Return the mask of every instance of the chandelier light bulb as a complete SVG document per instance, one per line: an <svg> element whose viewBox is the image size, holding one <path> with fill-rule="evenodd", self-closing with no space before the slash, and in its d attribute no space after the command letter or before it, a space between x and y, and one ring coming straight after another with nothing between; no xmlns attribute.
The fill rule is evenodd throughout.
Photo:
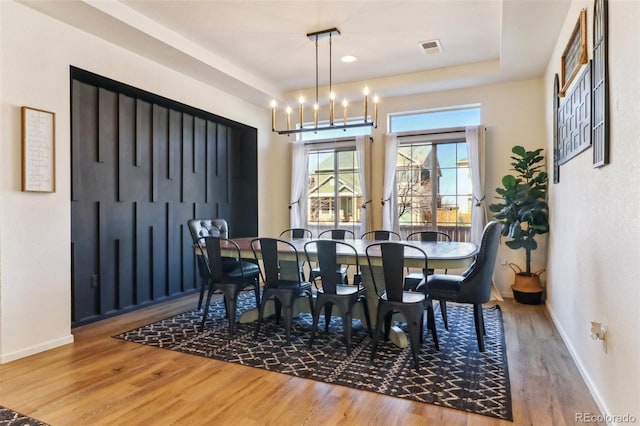
<svg viewBox="0 0 640 426"><path fill-rule="evenodd" d="M276 112L275 107L276 109L277 104L275 100L272 100L271 103L272 115L271 119L272 123L272 131L275 131L276 125Z"/></svg>
<svg viewBox="0 0 640 426"><path fill-rule="evenodd" d="M374 127L377 128L378 116L378 107L379 99L378 95L374 95L373 101L374 103L374 117L373 119Z"/></svg>
<svg viewBox="0 0 640 426"><path fill-rule="evenodd" d="M347 123L347 109L348 103L346 98L345 98L342 103L343 109L343 124L346 125Z"/></svg>
<svg viewBox="0 0 640 426"><path fill-rule="evenodd" d="M287 130L291 130L291 116L292 108L289 106L286 107L287 119Z"/></svg>

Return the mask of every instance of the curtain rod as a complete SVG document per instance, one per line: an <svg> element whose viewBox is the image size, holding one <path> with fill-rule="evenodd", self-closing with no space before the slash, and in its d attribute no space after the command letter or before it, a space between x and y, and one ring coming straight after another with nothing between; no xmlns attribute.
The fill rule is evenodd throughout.
<svg viewBox="0 0 640 426"><path fill-rule="evenodd" d="M412 132L410 131L397 133L396 136L399 138L406 137L427 136L432 135L447 134L465 132L467 128L463 127L453 127L455 128L434 129L416 132Z"/></svg>
<svg viewBox="0 0 640 426"><path fill-rule="evenodd" d="M343 143L341 142L355 142L356 138L354 137L346 137L344 138L328 139L324 139L306 142L303 142L305 146L309 145L320 144ZM374 137L370 136L368 137L371 143L373 143L373 138Z"/></svg>

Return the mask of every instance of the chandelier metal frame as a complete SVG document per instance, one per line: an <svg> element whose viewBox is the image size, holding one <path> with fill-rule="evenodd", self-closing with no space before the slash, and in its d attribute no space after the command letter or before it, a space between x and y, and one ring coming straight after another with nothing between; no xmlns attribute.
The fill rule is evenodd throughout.
<svg viewBox="0 0 640 426"><path fill-rule="evenodd" d="M365 127L370 127L377 128L378 102L378 97L374 95L374 115L373 120L368 120L368 101L369 89L365 86L364 93L364 119L359 122L348 122L347 111L347 103L346 99L342 102L343 110L343 115L342 124L336 124L335 117L335 95L332 89L332 37L342 34L336 27L305 34L310 40L315 42L315 103L313 108L314 116L313 126L305 126L304 119L304 99L301 95L299 99L299 117L298 128L291 129L291 114L293 110L288 106L286 110L287 118L287 130L276 130L276 101L271 101L272 117L272 131L282 135L288 135L309 132L315 132L329 130L344 130L352 128ZM329 125L318 126L318 114L319 108L318 101L319 97L318 44L318 40L329 38Z"/></svg>

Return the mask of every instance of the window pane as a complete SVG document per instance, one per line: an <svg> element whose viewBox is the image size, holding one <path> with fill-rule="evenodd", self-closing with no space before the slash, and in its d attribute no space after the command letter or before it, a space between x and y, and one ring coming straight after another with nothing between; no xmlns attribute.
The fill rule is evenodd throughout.
<svg viewBox="0 0 640 426"><path fill-rule="evenodd" d="M456 167L457 158L456 145L458 144L438 144L436 149L438 165L442 168L449 168Z"/></svg>
<svg viewBox="0 0 640 426"><path fill-rule="evenodd" d="M309 160L308 226L316 236L324 230L339 227L354 230L359 226L362 200L360 189L360 179L358 167L358 157L353 149L333 150L311 151Z"/></svg>
<svg viewBox="0 0 640 426"><path fill-rule="evenodd" d="M432 110L406 114L390 115L390 132L398 132L420 130L440 129L480 124L480 107L470 107L468 108L461 108L441 110Z"/></svg>

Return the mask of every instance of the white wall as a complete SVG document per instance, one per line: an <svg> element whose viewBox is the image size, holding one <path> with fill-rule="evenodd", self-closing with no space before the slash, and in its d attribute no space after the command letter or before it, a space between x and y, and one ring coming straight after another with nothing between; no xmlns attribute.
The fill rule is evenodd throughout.
<svg viewBox="0 0 640 426"><path fill-rule="evenodd" d="M1 89L0 124L0 362L5 362L73 341L70 328L70 105L69 66L73 65L122 82L257 128L260 158L272 163L271 155L282 155L279 148L269 150L270 116L267 108L262 109L120 48L47 17L15 2L3 0L0 4L0 85ZM23 105L56 112L57 191L53 194L21 193L20 109ZM264 193L265 169L259 169L260 194ZM259 224L264 223L271 212L260 209Z"/></svg>
<svg viewBox="0 0 640 426"><path fill-rule="evenodd" d="M640 332L638 266L640 259L640 227L637 220L640 207L640 177L638 173L640 108L638 97L640 93L640 57L637 53L640 45L640 1L609 1L610 163L599 169L592 168L592 149L587 150L560 167L560 183L550 186L551 231L549 241L548 294L547 306L570 351L599 404L603 414L615 415L633 414L640 422ZM560 58L581 8L587 8L588 24L589 57L592 58L592 37L593 1L574 1L545 75L544 86L548 150L552 150L552 91L554 73L560 73ZM589 331L591 320L602 321L607 329L606 345L592 340Z"/></svg>
<svg viewBox="0 0 640 426"><path fill-rule="evenodd" d="M487 127L485 192L487 204L495 202L495 188L501 185L501 178L509 172L511 149L514 145L521 145L528 149L545 148L546 140L544 121L543 88L541 79L530 80L491 85L387 99L381 100L379 112L382 124L388 113L474 104L481 104L482 114L482 123ZM385 123L374 132L372 179L374 227L380 227L382 222L380 203L382 196L382 178L384 167L384 134L387 128ZM514 279L513 271L497 264L495 274L496 286L503 295L512 297L510 286ZM524 266L524 250L514 251L501 244L499 248L498 259ZM539 239L541 248L532 254L532 269L537 270L545 267L545 235Z"/></svg>

